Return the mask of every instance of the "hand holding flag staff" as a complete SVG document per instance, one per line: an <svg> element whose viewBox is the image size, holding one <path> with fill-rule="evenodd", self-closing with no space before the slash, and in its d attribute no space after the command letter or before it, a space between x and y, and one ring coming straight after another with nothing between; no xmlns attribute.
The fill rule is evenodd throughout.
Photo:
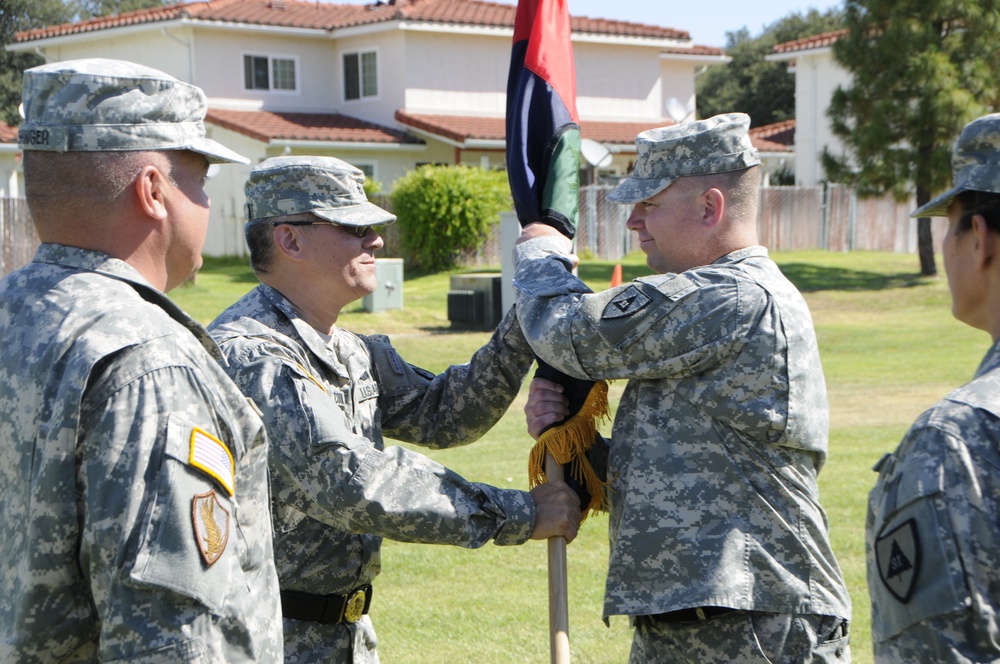
<svg viewBox="0 0 1000 664"><path fill-rule="evenodd" d="M535 222L547 224L573 240L578 220L580 151L581 141L576 104L575 76L567 0L518 0L507 92L506 131L507 170L517 217L522 227ZM532 487L547 480L564 479L584 496L584 515L602 509L603 486L585 456L596 435L596 419L608 415L607 383L570 378L540 360L536 375L563 384L571 412L567 419L543 431L529 457L529 480ZM566 541L561 536L549 539L549 568L551 661L556 664L569 664L568 607L566 584ZM567 477L562 477L565 465L570 469Z"/></svg>

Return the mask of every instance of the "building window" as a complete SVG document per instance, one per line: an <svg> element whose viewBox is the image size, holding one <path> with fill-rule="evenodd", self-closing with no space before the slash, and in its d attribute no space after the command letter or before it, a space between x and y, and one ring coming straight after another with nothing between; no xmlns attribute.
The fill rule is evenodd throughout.
<svg viewBox="0 0 1000 664"><path fill-rule="evenodd" d="M248 90L257 90L287 92L297 92L297 63L295 59L260 55L244 55L244 87Z"/></svg>
<svg viewBox="0 0 1000 664"><path fill-rule="evenodd" d="M377 56L376 51L347 53L343 55L344 95L344 99L348 101L374 97L378 96Z"/></svg>

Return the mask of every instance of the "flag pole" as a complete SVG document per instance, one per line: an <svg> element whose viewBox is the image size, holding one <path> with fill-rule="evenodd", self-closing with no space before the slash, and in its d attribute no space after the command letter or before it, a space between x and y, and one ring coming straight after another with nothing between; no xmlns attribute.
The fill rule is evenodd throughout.
<svg viewBox="0 0 1000 664"><path fill-rule="evenodd" d="M570 664L570 655L568 629L568 579L567 570L566 539L561 536L548 538L549 623L550 627L550 664ZM546 454L545 471L549 481L563 480L563 469L550 454Z"/></svg>

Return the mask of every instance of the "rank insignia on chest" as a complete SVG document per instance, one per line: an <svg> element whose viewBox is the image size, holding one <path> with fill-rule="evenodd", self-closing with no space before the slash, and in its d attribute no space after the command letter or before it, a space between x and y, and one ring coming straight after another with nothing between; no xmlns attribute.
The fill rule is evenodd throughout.
<svg viewBox="0 0 1000 664"><path fill-rule="evenodd" d="M602 314L602 319L610 319L627 317L632 315L648 306L651 301L649 297L644 294L635 286L630 286L614 297L605 307Z"/></svg>
<svg viewBox="0 0 1000 664"><path fill-rule="evenodd" d="M196 427L192 429L188 461L190 465L201 470L217 480L230 496L234 495L234 461L229 449L223 442L203 429Z"/></svg>
<svg viewBox="0 0 1000 664"><path fill-rule="evenodd" d="M220 558L224 551L228 542L230 513L219 500L216 491L212 490L206 493L195 495L192 501L192 517L195 539L203 561L210 567Z"/></svg>
<svg viewBox="0 0 1000 664"><path fill-rule="evenodd" d="M877 539L875 546L876 561L880 579L891 594L902 603L908 603L912 597L920 573L921 555L920 543L917 523L914 519L910 519Z"/></svg>

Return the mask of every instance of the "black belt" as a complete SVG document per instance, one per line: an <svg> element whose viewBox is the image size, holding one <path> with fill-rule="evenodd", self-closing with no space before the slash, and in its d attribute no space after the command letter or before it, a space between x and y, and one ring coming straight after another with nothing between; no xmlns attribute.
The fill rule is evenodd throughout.
<svg viewBox="0 0 1000 664"><path fill-rule="evenodd" d="M372 596L372 585L366 585L343 595L315 595L297 591L284 590L280 592L281 604L283 617L296 620L309 621L325 624L353 623L369 612Z"/></svg>
<svg viewBox="0 0 1000 664"><path fill-rule="evenodd" d="M660 614L651 615L647 617L656 622L676 623L685 622L702 622L718 616L737 611L737 609L726 607L707 606L703 607L695 607L678 610Z"/></svg>

